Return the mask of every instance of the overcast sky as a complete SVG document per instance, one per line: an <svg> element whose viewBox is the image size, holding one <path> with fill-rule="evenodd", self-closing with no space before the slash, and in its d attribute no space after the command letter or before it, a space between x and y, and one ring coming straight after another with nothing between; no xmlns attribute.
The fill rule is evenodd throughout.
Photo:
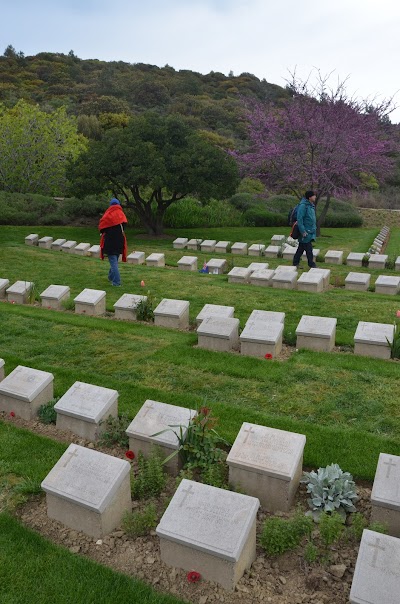
<svg viewBox="0 0 400 604"><path fill-rule="evenodd" d="M2 3L0 28L0 54L10 44L28 56L44 51L67 53L71 50L82 59L120 60L132 63L150 63L161 67L167 64L177 69L190 69L204 74L213 71L238 74L249 72L272 83L284 86L290 72L296 68L299 75L305 78L314 67L324 74L334 71L334 79L349 77L347 91L360 97L380 98L391 97L400 89L400 0L224 0L15 0ZM400 108L391 115L392 122L400 122ZM400 91L394 99L400 106Z"/></svg>

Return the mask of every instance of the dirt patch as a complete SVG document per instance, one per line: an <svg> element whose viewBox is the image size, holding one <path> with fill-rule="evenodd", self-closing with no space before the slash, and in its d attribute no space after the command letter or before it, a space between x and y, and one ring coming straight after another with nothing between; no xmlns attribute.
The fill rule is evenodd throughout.
<svg viewBox="0 0 400 604"><path fill-rule="evenodd" d="M358 544L352 541L344 541L325 550L320 561L309 565L304 557L306 544L277 558L268 557L261 547L257 545L257 559L239 582L234 592L228 592L213 583L202 580L195 584L188 583L186 571L167 567L160 559L159 542L154 530L148 537L131 538L120 528L102 539L94 539L67 527L47 517L45 495L31 498L27 503L17 509L16 515L22 523L36 531L49 540L66 548L73 554L85 556L124 574L142 579L158 590L181 598L193 604L205 604L217 602L228 604L255 604L259 603L288 604L347 604L358 551ZM17 426L68 444L72 442L125 459L125 450L119 447L107 448L59 430L53 425L45 425L38 421L27 421L17 417L11 418L3 413L0 418ZM368 482L357 484L359 498L357 509L369 519L371 486ZM175 489L175 480L170 477L165 494L157 504L160 513ZM307 495L302 484L298 492L296 504L305 509ZM269 514L260 508L257 519L257 531L261 533L262 525ZM133 501L133 509L139 509L145 504ZM313 532L314 541L318 544L317 530ZM289 517L284 513L277 513L282 517Z"/></svg>

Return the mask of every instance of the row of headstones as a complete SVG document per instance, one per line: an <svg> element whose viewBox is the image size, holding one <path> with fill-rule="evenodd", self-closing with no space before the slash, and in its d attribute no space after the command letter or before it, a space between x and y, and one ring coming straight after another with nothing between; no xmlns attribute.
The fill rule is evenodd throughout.
<svg viewBox="0 0 400 604"><path fill-rule="evenodd" d="M389 227L385 226L381 228L381 230L377 237L374 239L373 243L370 248L369 252L373 254L380 254L386 245L387 242L389 238L390 232L390 231Z"/></svg>
<svg viewBox="0 0 400 604"><path fill-rule="evenodd" d="M246 569L250 568L256 557L256 518L260 503L268 512L287 512L293 505L302 472L303 455L306 439L304 435L245 422L241 427L227 458L230 484L246 494L229 491L184 479L176 491L156 530L160 540L161 559L169 566L186 570L196 569L206 579L215 582L232 591ZM42 487L46 494L47 514L64 525L98 539L108 534L120 525L123 515L132 509L129 462L76 444L71 444L42 482ZM367 530L363 531L350 597L352 603L367 602L377 604L386 601L395 602L400 588L399 560L400 556L400 457L380 453L371 496L372 520L386 524L389 536ZM148 457L154 445L159 447L163 455L168 456L179 448L178 437L168 426L182 426L182 439L186 437L188 426L196 411L147 399L127 429L130 451ZM56 404L57 426L94 441L101 433L101 420L118 413L118 392L77 381ZM0 383L0 411L15 412L25 418L33 416L40 405L51 400L53 393L53 377L50 373L19 366ZM169 473L177 475L181 466L179 456L175 455L166 466Z"/></svg>
<svg viewBox="0 0 400 604"><path fill-rule="evenodd" d="M259 310L253 310L239 339L239 319L233 317L235 307L206 304L196 318L199 347L217 351L226 351L238 350L240 341L242 354L259 357L270 355L275 358L282 349L283 325L285 314ZM391 346L394 336L394 325L359 321L354 338L354 354L388 360L391 356ZM297 340L296 347L320 351L331 351L335 345L337 318L303 315L296 329ZM170 299L163 299L154 310L154 325L182 330L189 328L189 301ZM75 299L75 313L98 317L106 312L106 291L85 288ZM116 319L137 320L137 308L140 302L147 300L145 296L124 293L114 305ZM60 310L64 301L71 295L69 286L51 285L40 294L43 307ZM18 281L6 290L8 301L22 304L26 303L33 284L30 282ZM277 271L284 273L292 271Z"/></svg>
<svg viewBox="0 0 400 604"><path fill-rule="evenodd" d="M25 245L36 246L45 249L51 249L54 251L62 251L67 253L71 253L84 256L90 256L98 258L100 257L100 245L92 245L89 243L77 243L77 241L69 240L62 238L55 239L49 236L45 236L39 239L39 234L29 234L25 239Z"/></svg>

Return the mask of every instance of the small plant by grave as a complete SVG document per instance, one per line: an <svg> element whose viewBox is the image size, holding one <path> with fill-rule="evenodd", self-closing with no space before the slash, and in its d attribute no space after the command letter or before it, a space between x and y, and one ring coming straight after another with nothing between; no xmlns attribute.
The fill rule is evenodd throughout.
<svg viewBox="0 0 400 604"><path fill-rule="evenodd" d="M400 358L400 321L396 320L395 319L394 324L393 341L390 343L388 339L387 341L390 346L391 358Z"/></svg>
<svg viewBox="0 0 400 604"><path fill-rule="evenodd" d="M344 521L342 515L336 512L330 513L325 512L320 515L319 520L319 530L321 539L325 547L328 547L339 541L343 534L344 528Z"/></svg>
<svg viewBox="0 0 400 604"><path fill-rule="evenodd" d="M157 512L155 504L152 502L145 506L142 510L129 513L126 513L123 518L122 527L129 536L134 537L144 536L150 533L157 525Z"/></svg>
<svg viewBox="0 0 400 604"><path fill-rule="evenodd" d="M101 435L99 442L101 446L111 447L117 445L124 448L128 448L129 444L129 438L126 433L126 430L130 422L129 418L126 414L122 414L116 417L110 416L106 419L100 422L100 424L104 429Z"/></svg>
<svg viewBox="0 0 400 604"><path fill-rule="evenodd" d="M149 290L146 295L148 297L145 299L141 299L136 308L136 316L139 321L144 321L149 322L154 320L154 311L156 300Z"/></svg>
<svg viewBox="0 0 400 604"><path fill-rule="evenodd" d="M75 307L75 303L73 299L74 298L67 298L69 299L62 300L61 303L63 310L70 311L74 311Z"/></svg>
<svg viewBox="0 0 400 604"><path fill-rule="evenodd" d="M317 523L323 511L330 513L335 512L341 515L343 522L346 518L346 514L357 511L353 504L358 500L355 484L352 475L347 472L343 472L337 464L332 464L324 468L319 468L317 472L304 472L301 482L307 485L307 491L311 496L308 500L310 511L306 513L311 516Z"/></svg>
<svg viewBox="0 0 400 604"><path fill-rule="evenodd" d="M57 414L54 408L55 405L61 397L56 397L47 403L40 406L38 413L38 417L41 422L45 424L56 424Z"/></svg>
<svg viewBox="0 0 400 604"><path fill-rule="evenodd" d="M395 268L396 256L392 255L394 256L388 257L388 258L385 263L385 268L387 269L394 270Z"/></svg>
<svg viewBox="0 0 400 604"><path fill-rule="evenodd" d="M28 299L28 304L33 304L37 301L40 301L40 298L37 285L35 282L31 282L31 288L28 294L27 300Z"/></svg>
<svg viewBox="0 0 400 604"><path fill-rule="evenodd" d="M221 461L211 464L207 468L203 469L202 474L202 482L211 486L223 489L229 489L229 485L228 478L229 471L228 467L225 462L221 460Z"/></svg>
<svg viewBox="0 0 400 604"><path fill-rule="evenodd" d="M286 519L278 517L270 517L265 520L260 538L260 544L269 556L278 556L289 550L297 547L305 536L310 537L313 527L313 522L311 518L303 514L302 510L297 510L295 514L292 518Z"/></svg>
<svg viewBox="0 0 400 604"><path fill-rule="evenodd" d="M136 474L132 479L131 489L132 495L135 499L145 499L159 496L165 487L167 479L166 475L164 471L162 456L158 448L153 448L148 458L146 459L141 452L139 452L137 470Z"/></svg>
<svg viewBox="0 0 400 604"><path fill-rule="evenodd" d="M305 561L309 564L311 564L315 563L318 558L319 554L318 548L317 547L314 543L310 542L308 542L304 550L304 557Z"/></svg>

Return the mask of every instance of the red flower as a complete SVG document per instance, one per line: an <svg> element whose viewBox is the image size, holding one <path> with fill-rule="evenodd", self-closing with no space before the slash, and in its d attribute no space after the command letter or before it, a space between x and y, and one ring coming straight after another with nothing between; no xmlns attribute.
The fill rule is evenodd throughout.
<svg viewBox="0 0 400 604"><path fill-rule="evenodd" d="M188 582L193 583L200 581L201 577L200 573L199 573L195 571L190 571L189 573L188 571L187 578Z"/></svg>
<svg viewBox="0 0 400 604"><path fill-rule="evenodd" d="M264 358L268 360L272 359L273 357L274 356L270 353L266 353Z"/></svg>
<svg viewBox="0 0 400 604"><path fill-rule="evenodd" d="M131 450L127 450L125 454L128 459L133 460L135 457L135 455L133 451Z"/></svg>
<svg viewBox="0 0 400 604"><path fill-rule="evenodd" d="M207 407L202 407L200 410L200 414L205 415L203 416L207 416L210 413L211 409Z"/></svg>
<svg viewBox="0 0 400 604"><path fill-rule="evenodd" d="M140 284L142 286L140 287L145 287L145 283L143 279Z"/></svg>
<svg viewBox="0 0 400 604"><path fill-rule="evenodd" d="M11 411L10 413L10 417L14 418L15 416L15 412Z"/></svg>
<svg viewBox="0 0 400 604"><path fill-rule="evenodd" d="M399 309L396 313L396 317L400 317L400 311Z"/></svg>

